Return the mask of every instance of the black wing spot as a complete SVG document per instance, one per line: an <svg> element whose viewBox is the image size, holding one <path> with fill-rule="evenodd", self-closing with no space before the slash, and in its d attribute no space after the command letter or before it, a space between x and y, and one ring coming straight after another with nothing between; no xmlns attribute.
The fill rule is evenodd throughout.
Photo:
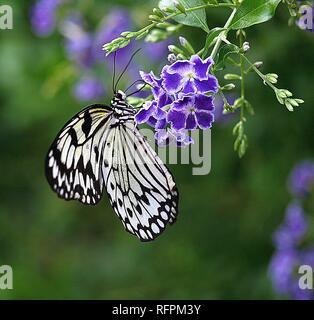
<svg viewBox="0 0 314 320"><path fill-rule="evenodd" d="M82 126L82 130L86 136L88 136L92 126L92 119L89 111L87 109L84 114L84 120Z"/></svg>
<svg viewBox="0 0 314 320"><path fill-rule="evenodd" d="M109 164L107 160L105 158L104 163L104 165L106 168L109 167Z"/></svg>
<svg viewBox="0 0 314 320"><path fill-rule="evenodd" d="M142 215L142 210L139 204L138 206L137 204L136 208L137 212L141 215Z"/></svg>
<svg viewBox="0 0 314 320"><path fill-rule="evenodd" d="M127 212L130 217L132 218L133 217L133 213L131 209L129 208L127 208Z"/></svg>
<svg viewBox="0 0 314 320"><path fill-rule="evenodd" d="M77 146L78 141L77 139L77 135L74 128L72 127L71 127L68 132L71 138L71 141L73 145Z"/></svg>
<svg viewBox="0 0 314 320"><path fill-rule="evenodd" d="M100 160L99 159L99 149L96 145L94 148L95 155L96 157L96 161Z"/></svg>

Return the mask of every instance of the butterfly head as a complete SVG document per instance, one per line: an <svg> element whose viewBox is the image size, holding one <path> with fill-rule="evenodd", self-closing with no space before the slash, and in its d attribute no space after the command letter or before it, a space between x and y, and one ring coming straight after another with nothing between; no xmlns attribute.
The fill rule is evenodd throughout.
<svg viewBox="0 0 314 320"><path fill-rule="evenodd" d="M115 99L121 101L126 101L127 96L126 95L122 90L118 90L115 94L114 97L114 101Z"/></svg>
<svg viewBox="0 0 314 320"><path fill-rule="evenodd" d="M111 102L111 105L117 117L121 118L120 117L133 115L137 112L136 111L127 101L127 97L125 93L123 91L119 90L115 93L115 94Z"/></svg>

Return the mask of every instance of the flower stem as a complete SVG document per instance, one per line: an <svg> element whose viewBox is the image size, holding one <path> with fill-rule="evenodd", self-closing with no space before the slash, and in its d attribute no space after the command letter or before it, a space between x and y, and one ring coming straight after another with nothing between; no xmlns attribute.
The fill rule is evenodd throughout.
<svg viewBox="0 0 314 320"><path fill-rule="evenodd" d="M223 38L227 36L228 31L227 31L220 33L220 34L211 53L210 56L213 60L214 59L216 55L223 40ZM238 9L234 8L231 14L228 19L223 28L226 29L228 29L230 25L237 10Z"/></svg>
<svg viewBox="0 0 314 320"><path fill-rule="evenodd" d="M241 55L240 56L240 60L241 78L241 97L244 102L245 100L245 67L244 54L243 54ZM243 46L244 41L244 37L241 29L240 32L240 36L239 34L240 42L240 48L244 47ZM241 119L243 122L244 118L244 108L245 108L244 104L242 104L241 109Z"/></svg>

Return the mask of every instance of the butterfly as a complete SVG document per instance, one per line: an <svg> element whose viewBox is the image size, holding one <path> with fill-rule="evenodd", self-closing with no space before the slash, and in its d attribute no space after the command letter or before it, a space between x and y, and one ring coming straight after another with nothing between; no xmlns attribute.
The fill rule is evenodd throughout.
<svg viewBox="0 0 314 320"><path fill-rule="evenodd" d="M163 232L168 224L173 224L177 219L179 194L172 175L165 165L138 129L134 117L137 111L127 101L127 94L120 90L116 90L117 85L127 67L126 67L115 84L113 75L113 86L114 96L109 106L101 104L90 105L78 113L65 124L53 142L48 152L45 163L45 171L47 179L53 191L57 193L59 197L68 200L77 200L86 205L97 205L105 191L108 195L111 206L120 219L125 229L143 241L152 241Z"/></svg>

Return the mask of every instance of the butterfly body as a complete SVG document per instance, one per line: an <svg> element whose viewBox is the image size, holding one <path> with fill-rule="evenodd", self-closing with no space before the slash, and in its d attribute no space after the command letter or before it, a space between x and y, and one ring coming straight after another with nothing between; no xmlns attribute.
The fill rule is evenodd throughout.
<svg viewBox="0 0 314 320"><path fill-rule="evenodd" d="M77 200L85 204L94 205L98 203L105 189L111 204L126 230L143 241L149 241L154 239L165 230L167 224L171 224L176 220L178 203L178 192L172 176L155 152L149 145L138 129L134 119L136 111L126 100L126 95L121 91L117 91L109 106L99 104L89 106L77 114L63 127L50 147L46 160L46 177L53 190L62 198L66 200Z"/></svg>

